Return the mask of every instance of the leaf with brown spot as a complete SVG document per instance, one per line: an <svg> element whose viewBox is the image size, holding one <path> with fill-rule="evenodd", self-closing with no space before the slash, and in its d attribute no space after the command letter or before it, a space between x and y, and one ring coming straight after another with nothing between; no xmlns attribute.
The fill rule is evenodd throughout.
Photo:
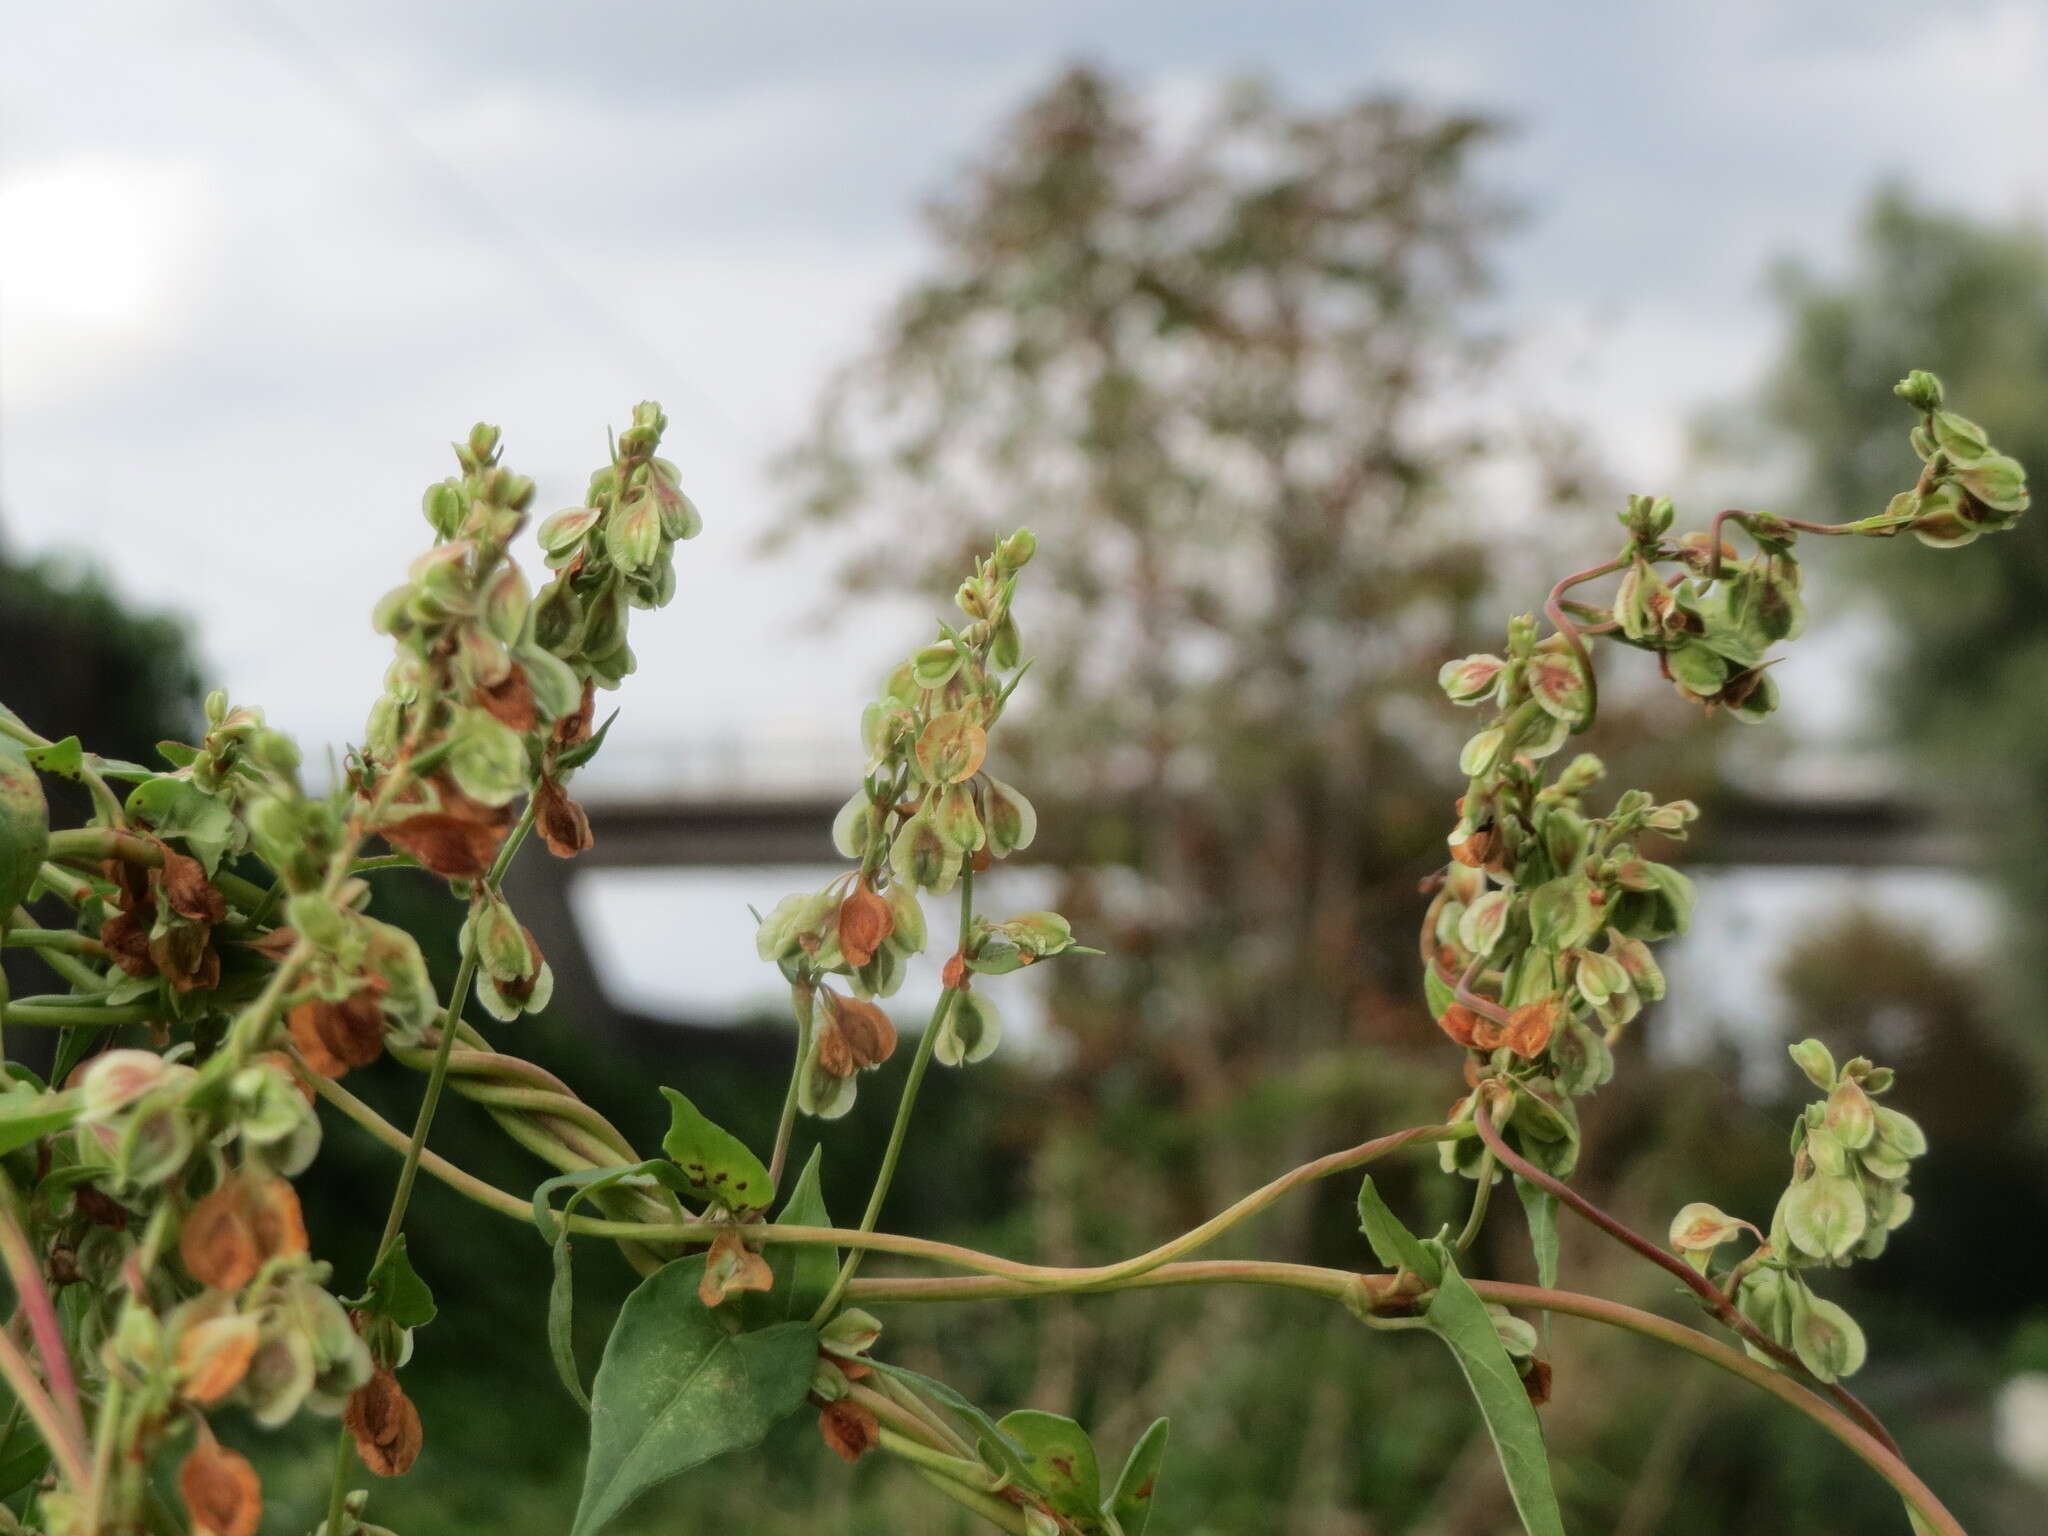
<svg viewBox="0 0 2048 1536"><path fill-rule="evenodd" d="M423 1428L417 1409L403 1390L391 1368L378 1366L370 1380L349 1396L342 1421L367 1469L379 1477L403 1476L415 1462L423 1446Z"/></svg>
<svg viewBox="0 0 2048 1536"><path fill-rule="evenodd" d="M192 1519L194 1536L255 1536L262 1514L260 1481L251 1463L237 1452L219 1446L210 1429L201 1422L198 1442L180 1467L179 1491Z"/></svg>

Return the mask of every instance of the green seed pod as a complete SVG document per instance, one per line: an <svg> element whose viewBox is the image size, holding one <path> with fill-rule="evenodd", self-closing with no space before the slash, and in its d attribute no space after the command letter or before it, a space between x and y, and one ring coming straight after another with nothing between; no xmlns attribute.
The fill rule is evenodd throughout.
<svg viewBox="0 0 2048 1536"><path fill-rule="evenodd" d="M1817 1259L1843 1260L1862 1238L1867 1222L1866 1204L1852 1179L1818 1172L1792 1185L1783 1196L1774 1226L1781 1226L1794 1246Z"/></svg>
<svg viewBox="0 0 2048 1536"><path fill-rule="evenodd" d="M944 686L956 673L961 661L961 651L950 641L941 641L922 648L910 660L912 676L918 688L936 689Z"/></svg>
<svg viewBox="0 0 2048 1536"><path fill-rule="evenodd" d="M1002 858L1030 846L1035 837L1037 822L1035 808L1020 791L990 775L984 775L984 797L989 847L994 857Z"/></svg>
<svg viewBox="0 0 2048 1536"><path fill-rule="evenodd" d="M39 779L20 744L9 737L0 737L0 928L5 928L16 906L26 899L47 856L49 832L47 801Z"/></svg>
<svg viewBox="0 0 2048 1536"><path fill-rule="evenodd" d="M451 730L451 744L447 762L448 770L464 793L487 806L503 806L527 788L530 770L524 738L480 708L461 710Z"/></svg>
<svg viewBox="0 0 2048 1536"><path fill-rule="evenodd" d="M978 992L964 991L957 996L948 1012L934 1047L934 1055L942 1064L955 1067L979 1062L991 1054L1000 1041L1001 1023L999 1012L988 999Z"/></svg>
<svg viewBox="0 0 2048 1536"><path fill-rule="evenodd" d="M1438 674L1438 684L1453 703L1466 706L1478 704L1494 695L1504 673L1506 664L1497 656L1481 653L1444 663Z"/></svg>
<svg viewBox="0 0 2048 1536"><path fill-rule="evenodd" d="M660 505L651 492L643 492L627 504L606 526L607 547L617 565L626 573L636 573L651 567L660 554L663 537Z"/></svg>

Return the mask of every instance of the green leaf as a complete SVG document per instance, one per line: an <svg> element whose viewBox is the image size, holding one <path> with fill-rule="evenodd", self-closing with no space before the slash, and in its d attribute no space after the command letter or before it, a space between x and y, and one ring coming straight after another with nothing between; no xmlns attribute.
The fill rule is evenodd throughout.
<svg viewBox="0 0 2048 1536"><path fill-rule="evenodd" d="M1087 1432L1074 1420L1042 1410L1020 1409L1007 1414L997 1423L1024 1451L1031 1472L1055 1512L1092 1530L1097 1527L1101 1498L1098 1460Z"/></svg>
<svg viewBox="0 0 2048 1536"><path fill-rule="evenodd" d="M17 1087L0 1096L0 1155L4 1155L73 1124L80 1105L75 1090L51 1093Z"/></svg>
<svg viewBox="0 0 2048 1536"><path fill-rule="evenodd" d="M829 1292L839 1267L839 1252L834 1246L778 1244L778 1281L783 1282L782 1265L787 1264L786 1284L779 1283L777 1289L785 1298L784 1316L792 1320L806 1319L815 1313ZM775 1224L827 1227L832 1224L821 1193L820 1172L822 1148L814 1148Z"/></svg>
<svg viewBox="0 0 2048 1536"><path fill-rule="evenodd" d="M803 1404L811 1386L818 1333L806 1323L786 1322L755 1332L733 1334L696 1297L706 1259L698 1254L669 1263L646 1279L627 1300L607 1343L592 1392L591 1450L571 1536L592 1536L648 1489L721 1454L749 1448Z"/></svg>
<svg viewBox="0 0 2048 1536"><path fill-rule="evenodd" d="M399 1326L408 1329L425 1326L435 1319L437 1312L430 1289L410 1263L405 1235L400 1235L389 1251L370 1273L364 1305L370 1310L388 1318Z"/></svg>
<svg viewBox="0 0 2048 1536"><path fill-rule="evenodd" d="M609 731L618 716L616 708L595 732L584 741L564 752L557 761L559 767L565 770L578 767L589 761L600 750Z"/></svg>
<svg viewBox="0 0 2048 1536"><path fill-rule="evenodd" d="M0 928L10 921L15 907L27 898L37 879L48 850L48 807L41 782L27 761L27 753L10 737L0 736Z"/></svg>
<svg viewBox="0 0 2048 1536"><path fill-rule="evenodd" d="M1391 1270L1407 1270L1428 1286L1436 1286L1441 1274L1441 1265L1432 1250L1414 1237L1392 1212L1378 1193L1372 1177L1368 1174L1363 1180L1358 1200L1361 1228L1379 1261Z"/></svg>
<svg viewBox="0 0 2048 1536"><path fill-rule="evenodd" d="M567 1226L563 1225L559 1230L551 1246L552 1267L547 1328L550 1354L560 1380L586 1414L591 1413L591 1401L581 1382L573 1347L573 1261Z"/></svg>
<svg viewBox="0 0 2048 1536"><path fill-rule="evenodd" d="M37 769L76 781L81 778L84 766L84 753L79 737L72 735L45 747L28 749L24 754Z"/></svg>
<svg viewBox="0 0 2048 1536"><path fill-rule="evenodd" d="M1483 1301L1458 1272L1447 1248L1433 1241L1429 1246L1441 1257L1442 1276L1422 1321L1449 1346L1460 1365L1484 1419L1525 1531L1531 1536L1564 1536L1562 1517L1552 1485L1547 1454L1536 1412Z"/></svg>
<svg viewBox="0 0 2048 1536"><path fill-rule="evenodd" d="M216 873L225 851L238 844L242 831L228 807L185 780L167 776L153 776L130 792L125 806L129 814L146 822L160 837L182 837L193 856L200 860L209 876Z"/></svg>
<svg viewBox="0 0 2048 1536"><path fill-rule="evenodd" d="M1554 1195L1517 1177L1513 1182L1525 1212L1536 1263L1539 1285L1547 1289L1556 1287L1559 1261L1558 1202Z"/></svg>
<svg viewBox="0 0 2048 1536"><path fill-rule="evenodd" d="M703 1115L682 1093L665 1086L660 1089L672 1107L672 1124L662 1143L663 1151L680 1167L686 1188L692 1193L736 1212L766 1208L773 1201L774 1187L763 1164L745 1144Z"/></svg>
<svg viewBox="0 0 2048 1536"><path fill-rule="evenodd" d="M1161 1416L1152 1423L1133 1448L1104 1509L1104 1513L1120 1528L1124 1536L1144 1536L1149 1520L1158 1477L1168 1442L1169 1420Z"/></svg>

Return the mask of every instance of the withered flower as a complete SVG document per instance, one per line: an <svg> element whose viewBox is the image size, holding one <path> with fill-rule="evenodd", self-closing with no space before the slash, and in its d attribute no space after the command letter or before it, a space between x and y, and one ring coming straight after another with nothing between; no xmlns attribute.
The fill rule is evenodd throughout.
<svg viewBox="0 0 2048 1536"><path fill-rule="evenodd" d="M850 1398L843 1398L824 1405L820 1412L819 1427L824 1442L832 1451L849 1464L856 1462L879 1444L880 1425L872 1411Z"/></svg>
<svg viewBox="0 0 2048 1536"><path fill-rule="evenodd" d="M179 1476L180 1493L192 1519L195 1536L255 1536L262 1513L260 1481L251 1463L237 1452L221 1447L203 1421L198 1430L199 1440L182 1465Z"/></svg>
<svg viewBox="0 0 2048 1536"><path fill-rule="evenodd" d="M489 806L466 795L450 776L442 773L430 781L439 809L417 810L377 830L389 844L413 856L427 869L448 879L477 879L488 870L515 815L510 806Z"/></svg>
<svg viewBox="0 0 2048 1536"><path fill-rule="evenodd" d="M835 1077L848 1077L856 1071L879 1066L892 1055L897 1043L897 1032L887 1013L877 1005L865 1000L844 996L827 987L820 989L819 997L824 1009L818 1025L817 1061L821 1068Z"/></svg>
<svg viewBox="0 0 2048 1536"><path fill-rule="evenodd" d="M507 727L523 735L535 728L539 717L530 682L524 669L515 662L500 680L488 685L479 685L475 691L474 702Z"/></svg>
<svg viewBox="0 0 2048 1536"><path fill-rule="evenodd" d="M186 1218L180 1237L180 1255L188 1272L201 1283L227 1292L241 1289L271 1258L306 1252L308 1244L298 1197L290 1184L281 1178L255 1178L237 1173L197 1202Z"/></svg>
<svg viewBox="0 0 2048 1536"><path fill-rule="evenodd" d="M594 839L587 814L553 777L544 774L535 793L536 807L536 823L550 852L559 858L571 858L593 846Z"/></svg>
<svg viewBox="0 0 2048 1536"><path fill-rule="evenodd" d="M1562 1012L1561 998L1554 995L1512 1009L1502 1040L1515 1054L1526 1060L1534 1059L1546 1048Z"/></svg>
<svg viewBox="0 0 2048 1536"><path fill-rule="evenodd" d="M848 965L857 968L868 964L893 931L894 915L890 903L860 879L837 909L837 937L841 953Z"/></svg>
<svg viewBox="0 0 2048 1536"><path fill-rule="evenodd" d="M184 1330L177 1341L175 1361L182 1384L181 1395L192 1402L211 1405L236 1387L245 1376L260 1339L260 1327L254 1317L230 1314L198 1321Z"/></svg>
<svg viewBox="0 0 2048 1536"><path fill-rule="evenodd" d="M734 1292L771 1290L775 1281L772 1270L762 1255L746 1248L737 1233L725 1229L715 1238L707 1254L705 1266L698 1288L699 1299L708 1308L718 1307Z"/></svg>
<svg viewBox="0 0 2048 1536"><path fill-rule="evenodd" d="M558 752L581 744L590 738L594 716L595 682L586 680L577 710L557 720L552 730L552 742Z"/></svg>
<svg viewBox="0 0 2048 1536"><path fill-rule="evenodd" d="M411 1468L423 1446L423 1427L418 1412L389 1367L379 1366L368 1381L350 1395L343 1416L344 1427L354 1440L360 1458L372 1473L381 1477L401 1476Z"/></svg>
<svg viewBox="0 0 2048 1536"><path fill-rule="evenodd" d="M380 978L372 978L359 990L339 1002L315 998L297 1003L287 1015L290 1037L309 1070L331 1079L338 1079L350 1069L370 1065L383 1053L385 1032L381 995L385 987Z"/></svg>

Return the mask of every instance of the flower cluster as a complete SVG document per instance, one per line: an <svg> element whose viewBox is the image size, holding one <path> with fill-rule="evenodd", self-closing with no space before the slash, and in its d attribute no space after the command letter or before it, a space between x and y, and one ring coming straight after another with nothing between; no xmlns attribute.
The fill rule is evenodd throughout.
<svg viewBox="0 0 2048 1536"><path fill-rule="evenodd" d="M1822 1042L1809 1039L1791 1048L1793 1059L1827 1097L1808 1106L1793 1127L1793 1178L1780 1199L1767 1237L1751 1225L1701 1201L1687 1205L1672 1220L1670 1244L1702 1274L1709 1273L1718 1249L1747 1232L1758 1244L1750 1255L1715 1278L1741 1313L1824 1382L1855 1373L1865 1358L1864 1334L1845 1309L1815 1294L1801 1271L1878 1257L1893 1232L1909 1218L1914 1203L1905 1190L1911 1163L1926 1151L1925 1134L1909 1116L1873 1101L1893 1084L1893 1072L1858 1056L1838 1067Z"/></svg>
<svg viewBox="0 0 2048 1536"><path fill-rule="evenodd" d="M880 1065L894 1050L897 1031L873 999L891 997L901 984L905 962L928 942L919 891L947 894L963 877L1028 846L1036 834L1036 813L1024 795L986 770L989 735L1025 668L1011 603L1018 574L1036 550L1033 535L1020 529L983 559L955 595L965 626L941 625L941 637L897 666L861 721L868 762L861 786L834 818L834 845L858 866L817 891L789 896L762 921L756 933L759 957L780 966L791 986L800 1039L798 1103L803 1112L830 1119L844 1114L854 1103L858 1071ZM969 915L943 979L950 995L935 1028L934 1055L953 1066L983 1060L998 1044L1002 1021L993 1003L972 988L972 973L1000 974L1074 948L1070 928L1056 913L1032 913L997 925ZM844 977L851 996L830 986L827 977Z"/></svg>
<svg viewBox="0 0 2048 1536"><path fill-rule="evenodd" d="M1644 834L1680 839L1698 812L1690 802L1657 803L1642 790L1624 792L1604 816L1589 815L1581 800L1603 771L1597 759L1580 754L1553 778L1549 760L1596 716L1598 687L1588 643L1603 636L1652 653L1682 698L1746 721L1762 720L1778 706L1770 648L1801 633L1806 616L1794 546L1801 534L1888 537L1908 527L1928 543L1947 548L2012 523L2028 503L2018 463L1995 452L1980 427L1943 408L1940 382L1916 371L1896 391L1922 414L1910 436L1923 465L1917 484L1875 517L1832 527L1766 513L1721 512L1707 532L1672 538L1673 505L1662 497L1633 496L1619 514L1628 542L1612 560L1559 582L1545 607L1548 630L1532 615L1511 621L1504 653L1471 655L1444 665L1438 682L1454 704L1493 707L1491 719L1463 745L1459 767L1468 780L1421 935L1431 1014L1467 1054L1468 1095L1453 1109L1453 1122L1470 1118L1486 1079L1504 1078L1520 1089L1503 1112L1525 1156L1563 1177L1578 1155L1577 1118L1570 1101L1609 1079L1614 1035L1665 986L1647 944L1685 931L1694 900L1689 880L1642 852ZM1605 605L1568 599L1573 587L1610 575L1620 578ZM1445 1164L1475 1172L1487 1158L1469 1141L1444 1145ZM1749 533L1757 552L1740 559L1720 534L1731 521Z"/></svg>

